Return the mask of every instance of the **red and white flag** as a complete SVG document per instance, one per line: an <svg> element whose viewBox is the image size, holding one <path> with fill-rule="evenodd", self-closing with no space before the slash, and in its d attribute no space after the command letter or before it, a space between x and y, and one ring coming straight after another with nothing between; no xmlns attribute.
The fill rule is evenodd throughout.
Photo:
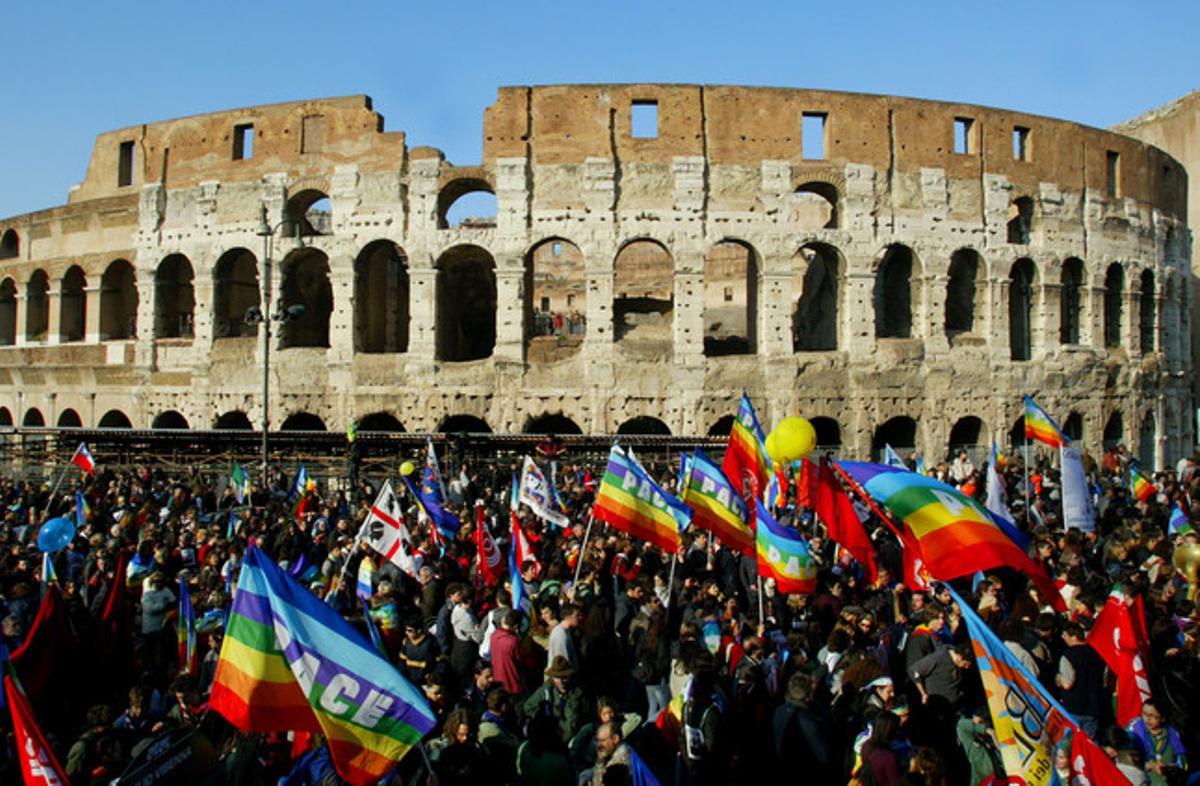
<svg viewBox="0 0 1200 786"><path fill-rule="evenodd" d="M15 686L11 676L4 675L4 688L11 712L16 746L25 784L52 786L66 786L69 782L37 725L33 712L24 693Z"/></svg>
<svg viewBox="0 0 1200 786"><path fill-rule="evenodd" d="M411 552L411 537L404 523L400 505L389 481L385 481L360 530L360 538L386 559L410 576L416 577L417 567Z"/></svg>
<svg viewBox="0 0 1200 786"><path fill-rule="evenodd" d="M477 574L484 586L490 587L496 584L502 574L501 555L486 523L486 513L482 502L476 501L476 517L475 542L477 553Z"/></svg>
<svg viewBox="0 0 1200 786"><path fill-rule="evenodd" d="M1146 667L1149 650L1141 596L1137 596L1131 602L1118 585L1113 590L1088 634L1087 640L1117 677L1117 722L1124 727L1140 716L1144 701L1152 696Z"/></svg>
<svg viewBox="0 0 1200 786"><path fill-rule="evenodd" d="M86 443L80 443L71 459L71 463L79 467L87 474L94 474L95 466L95 462L93 457L90 452Z"/></svg>
<svg viewBox="0 0 1200 786"><path fill-rule="evenodd" d="M515 559L518 569L522 569L526 562L534 562L538 575L541 574L542 567L531 546L529 537L521 526L515 511L512 515L512 547L515 551Z"/></svg>

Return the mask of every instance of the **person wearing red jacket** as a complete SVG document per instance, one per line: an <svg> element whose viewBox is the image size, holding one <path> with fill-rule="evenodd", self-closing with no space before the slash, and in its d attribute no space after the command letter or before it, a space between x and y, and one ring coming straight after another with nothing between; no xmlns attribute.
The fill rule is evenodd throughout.
<svg viewBox="0 0 1200 786"><path fill-rule="evenodd" d="M517 633L517 629L520 623L520 613L510 609L500 620L498 627L493 631L490 642L490 653L494 680L511 696L523 696L524 690L520 662L520 639Z"/></svg>

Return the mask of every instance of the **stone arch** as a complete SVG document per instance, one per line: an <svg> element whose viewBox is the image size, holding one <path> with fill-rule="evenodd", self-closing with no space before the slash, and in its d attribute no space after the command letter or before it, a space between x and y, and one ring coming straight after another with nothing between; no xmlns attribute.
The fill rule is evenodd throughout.
<svg viewBox="0 0 1200 786"><path fill-rule="evenodd" d="M497 290L494 258L485 249L472 245L460 245L446 250L437 261L437 291L436 348L438 360L452 362L477 360L490 357L494 351L496 339Z"/></svg>
<svg viewBox="0 0 1200 786"><path fill-rule="evenodd" d="M1153 353L1156 349L1155 333L1158 320L1156 312L1157 300L1155 294L1155 278L1153 270L1147 269L1142 272L1140 279L1139 312L1139 352L1144 353Z"/></svg>
<svg viewBox="0 0 1200 786"><path fill-rule="evenodd" d="M1110 348L1116 348L1121 346L1121 335L1123 318L1124 268L1120 263L1111 263L1106 270L1104 288L1104 346Z"/></svg>
<svg viewBox="0 0 1200 786"><path fill-rule="evenodd" d="M950 432L947 447L947 455L952 458L960 450L966 450L970 459L974 461L981 461L986 451L981 439L985 433L984 422L977 416L965 416L955 422Z"/></svg>
<svg viewBox="0 0 1200 786"><path fill-rule="evenodd" d="M172 410L167 410L156 415L151 424L151 429L160 429L183 430L189 429L189 424L186 418L179 412Z"/></svg>
<svg viewBox="0 0 1200 786"><path fill-rule="evenodd" d="M403 353L408 351L411 313L411 288L406 253L390 240L376 240L366 245L355 259L354 304L354 338L356 351L367 353Z"/></svg>
<svg viewBox="0 0 1200 786"><path fill-rule="evenodd" d="M1082 292L1086 281L1086 272L1083 261L1075 257L1069 257L1063 263L1061 277L1060 302L1060 343L1064 345L1074 345L1081 343L1081 330L1083 306Z"/></svg>
<svg viewBox="0 0 1200 786"><path fill-rule="evenodd" d="M522 431L526 434L572 435L583 435L582 428L570 418L561 413L547 413L534 417L532 416L528 418Z"/></svg>
<svg viewBox="0 0 1200 786"><path fill-rule="evenodd" d="M876 338L913 338L914 315L919 312L921 293L920 285L921 277L919 263L911 249L901 243L888 246L876 268L873 296Z"/></svg>
<svg viewBox="0 0 1200 786"><path fill-rule="evenodd" d="M155 273L155 305L154 322L156 338L192 338L194 334L194 315L195 301L193 280L194 272L190 261L184 254L171 254L160 263Z"/></svg>
<svg viewBox="0 0 1200 786"><path fill-rule="evenodd" d="M1034 200L1028 196L1019 196L1011 201L1009 205L1007 227L1007 242L1012 244L1029 245L1034 215Z"/></svg>
<svg viewBox="0 0 1200 786"><path fill-rule="evenodd" d="M248 415L244 412L240 410L232 410L219 415L214 424L213 428L216 430L226 430L251 431L255 430Z"/></svg>
<svg viewBox="0 0 1200 786"><path fill-rule="evenodd" d="M437 207L437 225L440 230L455 226L468 227L493 227L496 223L497 208L494 188L486 179L474 177L458 177L444 184L438 194ZM464 206L469 209L486 215L462 215Z"/></svg>
<svg viewBox="0 0 1200 786"><path fill-rule="evenodd" d="M132 423L125 413L118 409L113 409L106 412L100 419L97 424L97 428L122 429L132 429Z"/></svg>
<svg viewBox="0 0 1200 786"><path fill-rule="evenodd" d="M953 346L954 338L961 335L975 333L977 321L982 318L985 307L987 286L980 286L980 272L983 271L986 280L986 269L978 252L970 248L960 248L951 255L946 292L944 323L945 334Z"/></svg>
<svg viewBox="0 0 1200 786"><path fill-rule="evenodd" d="M436 430L442 433L493 433L491 428L483 418L467 414L457 414L444 417Z"/></svg>
<svg viewBox="0 0 1200 786"><path fill-rule="evenodd" d="M214 267L214 301L213 305L214 339L254 336L258 329L257 325L247 324L245 317L249 308L261 306L260 289L257 257L245 248L234 248L223 253Z"/></svg>
<svg viewBox="0 0 1200 786"><path fill-rule="evenodd" d="M18 234L15 229L9 228L0 237L0 259L8 259L18 257L20 252L20 243Z"/></svg>
<svg viewBox="0 0 1200 786"><path fill-rule="evenodd" d="M713 437L726 436L730 434L735 421L735 415L724 415L712 424L707 432L707 436Z"/></svg>
<svg viewBox="0 0 1200 786"><path fill-rule="evenodd" d="M27 341L36 342L46 341L49 325L49 278L44 270L38 269L32 273L26 285L26 295L25 336Z"/></svg>
<svg viewBox="0 0 1200 786"><path fill-rule="evenodd" d="M839 213L840 195L836 184L818 180L809 180L797 186L791 197L788 219L790 225L799 230L828 229L837 229L839 225Z"/></svg>
<svg viewBox="0 0 1200 786"><path fill-rule="evenodd" d="M845 268L843 256L834 246L813 241L802 246L793 258L791 299L794 306L792 314L793 351L836 351L839 344L839 319L840 279Z"/></svg>
<svg viewBox="0 0 1200 786"><path fill-rule="evenodd" d="M1034 346L1033 337L1033 308L1037 282L1037 267L1030 258L1021 258L1014 263L1010 271L1008 288L1009 300L1009 330L1010 358L1014 361L1027 361L1032 359Z"/></svg>
<svg viewBox="0 0 1200 786"><path fill-rule="evenodd" d="M13 416L10 410L6 407L0 406L0 426L4 426L11 427L13 424Z"/></svg>
<svg viewBox="0 0 1200 786"><path fill-rule="evenodd" d="M1071 411L1066 419L1063 423L1063 433L1073 442L1078 443L1083 441L1084 437L1084 420L1082 414L1076 411Z"/></svg>
<svg viewBox="0 0 1200 786"><path fill-rule="evenodd" d="M11 277L7 277L0 284L0 346L10 346L16 344L17 326L17 290L16 283Z"/></svg>
<svg viewBox="0 0 1200 786"><path fill-rule="evenodd" d="M64 343L83 341L85 336L86 316L86 277L81 267L73 264L65 274L61 282L60 305L60 341Z"/></svg>
<svg viewBox="0 0 1200 786"><path fill-rule="evenodd" d="M833 417L818 416L810 420L816 434L816 441L817 449L821 451L828 450L839 450L842 445L842 441L840 424Z"/></svg>
<svg viewBox="0 0 1200 786"><path fill-rule="evenodd" d="M405 432L404 426L395 416L388 412L381 411L368 414L360 419L357 423L357 431L362 432Z"/></svg>
<svg viewBox="0 0 1200 786"><path fill-rule="evenodd" d="M137 312L138 296L133 266L127 260L119 259L109 264L101 278L100 305L100 340L124 340L136 337L137 329Z"/></svg>
<svg viewBox="0 0 1200 786"><path fill-rule="evenodd" d="M1138 451L1138 457L1141 465L1150 471L1157 471L1157 425L1154 411L1147 411L1142 418L1139 430Z"/></svg>
<svg viewBox="0 0 1200 786"><path fill-rule="evenodd" d="M899 454L903 457L916 449L917 421L907 416L897 416L888 420L875 429L872 439L872 458L877 461L881 459L885 451L885 447L889 445Z"/></svg>
<svg viewBox="0 0 1200 786"><path fill-rule="evenodd" d="M324 422L318 415L307 412L294 412L286 417L280 427L280 431L300 431L321 432L328 431Z"/></svg>
<svg viewBox="0 0 1200 786"><path fill-rule="evenodd" d="M703 290L703 343L705 356L745 355L756 353L757 289L759 274L759 257L754 248L746 242L738 239L724 239L711 247L705 259Z"/></svg>
<svg viewBox="0 0 1200 786"><path fill-rule="evenodd" d="M304 248L290 253L284 260L280 312L287 315L294 306L302 305L304 309L299 316L289 316L282 324L280 331L280 348L307 347L327 348L330 344L330 320L334 307L328 256L321 250L314 248Z"/></svg>
<svg viewBox="0 0 1200 786"><path fill-rule="evenodd" d="M617 435L649 435L670 436L671 432L668 426L662 421L651 416L636 416L625 421L619 425L617 431Z"/></svg>
<svg viewBox="0 0 1200 786"><path fill-rule="evenodd" d="M1124 443L1125 439L1124 419L1120 410L1114 410L1109 416L1105 425L1102 438L1102 447L1106 451Z"/></svg>
<svg viewBox="0 0 1200 786"><path fill-rule="evenodd" d="M83 426L82 419L76 410L70 408L66 408L59 413L57 420L57 426L61 428L80 428Z"/></svg>
<svg viewBox="0 0 1200 786"><path fill-rule="evenodd" d="M525 255L525 276L524 329L529 358L533 362L557 359L578 353L586 333L587 279L585 258L577 245L561 237L551 237L538 242Z"/></svg>
<svg viewBox="0 0 1200 786"><path fill-rule="evenodd" d="M29 427L42 427L46 424L44 417L40 410L36 408L29 408L24 415L22 422L22 426Z"/></svg>
<svg viewBox="0 0 1200 786"><path fill-rule="evenodd" d="M656 240L642 238L632 240L621 247L613 262L613 296L614 340L618 342L627 339L672 344L674 260L667 248Z"/></svg>
<svg viewBox="0 0 1200 786"><path fill-rule="evenodd" d="M296 237L298 227L300 237L328 235L332 233L332 212L331 203L326 189L322 186L298 188L298 184L292 187L295 193L289 196L285 209L285 222L282 235L286 237Z"/></svg>

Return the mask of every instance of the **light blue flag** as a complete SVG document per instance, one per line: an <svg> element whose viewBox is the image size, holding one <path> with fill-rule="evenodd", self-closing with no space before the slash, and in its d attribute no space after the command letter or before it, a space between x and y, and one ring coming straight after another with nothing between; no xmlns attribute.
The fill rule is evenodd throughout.
<svg viewBox="0 0 1200 786"><path fill-rule="evenodd" d="M884 464L900 469L908 470L908 467L902 459L889 444L885 443Z"/></svg>

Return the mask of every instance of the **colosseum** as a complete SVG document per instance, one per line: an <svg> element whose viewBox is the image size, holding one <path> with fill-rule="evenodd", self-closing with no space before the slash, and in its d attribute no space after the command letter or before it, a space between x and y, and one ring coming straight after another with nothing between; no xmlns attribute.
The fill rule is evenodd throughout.
<svg viewBox="0 0 1200 786"><path fill-rule="evenodd" d="M953 446L981 450L994 436L1007 443L1021 416L1021 394L1031 393L1091 450L1120 441L1158 467L1192 448L1190 254L1184 167L1159 149L1129 137L1056 119L970 105L811 90L645 84L503 87L484 115L481 165L455 165L434 147L410 147L363 95L260 106L140 125L99 135L85 175L62 206L0 220L0 424L143 428L259 428L265 368L268 372L270 429L419 431L709 434L723 431L745 390L766 422L797 412L815 420L820 443L862 457L888 443L939 458ZM456 205L488 205L495 215L466 217Z"/></svg>

